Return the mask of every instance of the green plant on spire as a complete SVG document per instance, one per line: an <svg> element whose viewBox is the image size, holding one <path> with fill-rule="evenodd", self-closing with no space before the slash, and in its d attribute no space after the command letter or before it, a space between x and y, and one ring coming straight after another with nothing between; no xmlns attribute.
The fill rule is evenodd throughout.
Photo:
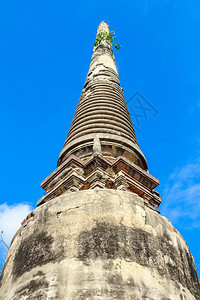
<svg viewBox="0 0 200 300"><path fill-rule="evenodd" d="M118 44L120 43L114 43L113 40L116 39L116 36L114 31L112 29L112 31L108 33L104 32L99 32L96 37L96 42L95 40L94 46L104 46L103 41L107 41L107 42L118 50L122 47Z"/></svg>

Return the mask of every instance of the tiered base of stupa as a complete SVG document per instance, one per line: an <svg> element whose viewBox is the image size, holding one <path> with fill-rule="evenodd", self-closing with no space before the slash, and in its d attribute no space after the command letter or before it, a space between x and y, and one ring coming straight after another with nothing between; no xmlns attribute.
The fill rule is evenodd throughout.
<svg viewBox="0 0 200 300"><path fill-rule="evenodd" d="M120 300L191 300L200 299L198 280L192 257L184 240L167 219L145 205L145 200L132 192L109 189L102 189L96 188L74 192L67 192L43 204L33 211L23 223L23 225L14 237L6 262L4 271L1 278L0 299L5 300L32 300L36 299L49 300L79 300L83 299L88 300L99 299L111 300L115 299Z"/></svg>

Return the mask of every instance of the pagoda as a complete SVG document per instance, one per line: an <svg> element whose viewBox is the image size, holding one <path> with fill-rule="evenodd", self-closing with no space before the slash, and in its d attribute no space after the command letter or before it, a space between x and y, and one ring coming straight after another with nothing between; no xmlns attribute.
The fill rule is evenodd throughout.
<svg viewBox="0 0 200 300"><path fill-rule="evenodd" d="M4 300L41 299L91 300L110 299L124 300L200 300L200 287L193 259L183 238L166 217L160 215L158 208L161 202L160 194L154 190L159 185L159 181L149 173L146 159L138 144L117 71L111 43L107 38L99 44L95 44L87 77L65 142L57 163L57 167L40 185L47 193L37 202L37 208L28 215L13 238L0 281L0 299ZM110 32L108 24L104 21L98 26L97 35L109 36Z"/></svg>

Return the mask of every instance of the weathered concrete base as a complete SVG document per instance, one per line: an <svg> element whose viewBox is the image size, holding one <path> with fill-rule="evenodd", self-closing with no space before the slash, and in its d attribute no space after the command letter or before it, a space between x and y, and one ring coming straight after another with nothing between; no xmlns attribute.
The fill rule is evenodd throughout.
<svg viewBox="0 0 200 300"><path fill-rule="evenodd" d="M69 192L46 203L34 210L32 215L15 238L9 251L0 285L0 299L5 300L64 299L69 300L94 299L157 300L189 300L200 299L200 291L197 276L192 257L184 240L167 219L144 205L144 200L137 195L130 192L106 189L97 189L74 192Z"/></svg>

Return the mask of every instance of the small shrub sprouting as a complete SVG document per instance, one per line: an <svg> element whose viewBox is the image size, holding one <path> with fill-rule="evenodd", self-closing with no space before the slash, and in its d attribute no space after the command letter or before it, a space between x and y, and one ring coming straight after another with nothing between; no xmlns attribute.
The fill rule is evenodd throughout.
<svg viewBox="0 0 200 300"><path fill-rule="evenodd" d="M112 29L112 31L108 33L104 32L99 32L97 35L96 40L94 44L94 46L104 46L103 41L107 41L107 42L118 50L122 47L118 44L120 43L115 43L113 42L116 38L115 32Z"/></svg>

